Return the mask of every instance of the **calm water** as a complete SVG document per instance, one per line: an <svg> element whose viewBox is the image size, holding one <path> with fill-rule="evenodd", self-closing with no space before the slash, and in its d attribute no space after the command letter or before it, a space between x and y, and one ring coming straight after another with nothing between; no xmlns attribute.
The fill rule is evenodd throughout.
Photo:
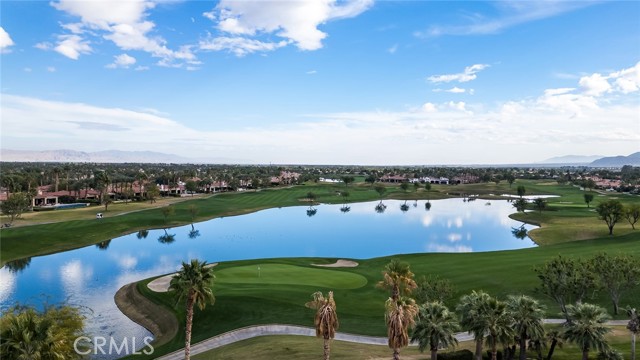
<svg viewBox="0 0 640 360"><path fill-rule="evenodd" d="M281 257L335 257L363 259L401 253L440 252L473 252L522 248L535 246L529 238L519 239L512 234L512 229L521 227L522 223L509 219L507 215L514 211L512 205L505 201L491 201L490 205L484 199L466 203L461 199L430 201L431 207L428 211L424 201L407 201L403 212L400 207L406 202L386 200L384 213L378 213L375 208L378 202L350 204L348 213L341 210L342 205L317 205L315 214L307 207L292 207L266 210L247 215L217 219L195 224L193 230L190 225L162 230L150 230L146 238L133 234L114 239L100 247L93 246L51 255L33 258L23 271L9 271L6 266L0 270L0 305L5 308L18 302L35 304L67 302L89 308L88 331L94 335L112 336L117 339L134 336L139 339L150 334L129 320L119 312L112 297L121 286L134 281L175 271L182 261L197 258L213 262L230 260ZM534 228L525 224L526 229Z"/></svg>

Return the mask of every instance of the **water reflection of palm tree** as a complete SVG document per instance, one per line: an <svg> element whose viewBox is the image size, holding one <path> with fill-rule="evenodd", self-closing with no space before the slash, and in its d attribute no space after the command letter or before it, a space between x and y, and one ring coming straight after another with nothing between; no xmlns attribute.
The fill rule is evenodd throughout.
<svg viewBox="0 0 640 360"><path fill-rule="evenodd" d="M170 234L168 233L166 228L162 230L164 230L164 234L159 237L158 240L161 243L166 244L170 244L174 242L175 240L175 234Z"/></svg>
<svg viewBox="0 0 640 360"><path fill-rule="evenodd" d="M344 204L340 209L340 211L344 213L348 213L350 210L350 206L349 206L346 204Z"/></svg>
<svg viewBox="0 0 640 360"><path fill-rule="evenodd" d="M405 201L402 205L401 203L400 209L403 213L408 211L409 209L409 205L407 205L407 201L405 199Z"/></svg>
<svg viewBox="0 0 640 360"><path fill-rule="evenodd" d="M112 239L104 241L103 241L96 244L95 245L98 249L103 250L107 250L110 244L111 240Z"/></svg>
<svg viewBox="0 0 640 360"><path fill-rule="evenodd" d="M425 210L429 211L431 208L431 204L428 200L425 204Z"/></svg>
<svg viewBox="0 0 640 360"><path fill-rule="evenodd" d="M147 230L142 230L138 231L137 235L136 235L138 239L143 239L147 237L149 233L149 231Z"/></svg>
<svg viewBox="0 0 640 360"><path fill-rule="evenodd" d="M195 229L193 224L191 224L191 230L190 230L188 235L190 239L195 239L195 238L200 236L199 230L197 230Z"/></svg>
<svg viewBox="0 0 640 360"><path fill-rule="evenodd" d="M521 240L527 237L528 235L527 229L523 226L525 225L523 223L521 226L516 228L512 228L512 230L511 232L513 236Z"/></svg>
<svg viewBox="0 0 640 360"><path fill-rule="evenodd" d="M12 273L16 273L20 272L25 269L29 266L31 261L31 257L27 257L27 258L18 259L16 260L7 262L5 266Z"/></svg>
<svg viewBox="0 0 640 360"><path fill-rule="evenodd" d="M386 205L382 203L382 199L375 207L375 211L378 213L384 213L386 209Z"/></svg>
<svg viewBox="0 0 640 360"><path fill-rule="evenodd" d="M312 206L314 205L312 205L307 209L306 213L308 217L312 217L312 216L316 215L317 211L317 209Z"/></svg>

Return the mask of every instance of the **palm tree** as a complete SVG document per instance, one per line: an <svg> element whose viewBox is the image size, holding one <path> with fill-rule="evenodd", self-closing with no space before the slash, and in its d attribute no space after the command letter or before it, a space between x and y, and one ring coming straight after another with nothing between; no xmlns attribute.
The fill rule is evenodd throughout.
<svg viewBox="0 0 640 360"><path fill-rule="evenodd" d="M527 339L539 339L543 338L544 334L543 320L545 312L545 308L536 300L528 296L521 295L519 296L509 296L507 302L508 311L514 319L514 328L519 344L520 349L519 360L526 360L526 347Z"/></svg>
<svg viewBox="0 0 640 360"><path fill-rule="evenodd" d="M455 338L454 334L459 328L455 314L450 312L449 309L441 302L437 301L427 303L419 307L418 319L412 336L411 341L417 341L420 351L423 352L428 346L431 352L431 359L436 360L438 348L456 345L459 341Z"/></svg>
<svg viewBox="0 0 640 360"><path fill-rule="evenodd" d="M386 265L383 274L384 279L377 284L377 287L382 289L391 291L391 298L394 301L398 301L401 295L409 295L413 289L417 288L417 283L413 280L414 275L410 270L410 265L405 262L401 262L396 259L392 259L389 264Z"/></svg>
<svg viewBox="0 0 640 360"><path fill-rule="evenodd" d="M327 360L330 358L330 340L334 338L337 329L339 325L336 309L336 305L333 296L333 292L329 290L328 297L325 298L322 292L316 292L312 294L313 300L305 304L305 306L316 310L314 321L314 323L316 330L316 336L324 339L324 359Z"/></svg>
<svg viewBox="0 0 640 360"><path fill-rule="evenodd" d="M640 318L636 309L628 307L626 310L628 315L630 319L629 323L627 324L627 328L631 333L631 360L635 360L636 356L635 357L636 349L636 334L640 333Z"/></svg>
<svg viewBox="0 0 640 360"><path fill-rule="evenodd" d="M190 263L182 262L182 268L170 281L169 291L173 291L177 303L186 300L186 315L185 338L185 360L190 360L190 351L191 335L194 311L194 305L197 305L201 311L206 307L207 303L214 304L215 298L212 291L214 275L211 267L207 266L206 261L201 262L196 259L192 259Z"/></svg>
<svg viewBox="0 0 640 360"><path fill-rule="evenodd" d="M490 298L488 302L482 304L480 313L477 320L485 327L487 332L486 341L487 345L491 347L491 360L497 360L497 343L508 344L514 339L515 331L512 326L513 324L513 319L511 315L507 310L506 303L498 300L494 298Z"/></svg>
<svg viewBox="0 0 640 360"><path fill-rule="evenodd" d="M483 323L479 321L483 306L492 298L488 294L482 291L477 292L474 290L471 294L465 295L461 298L456 310L460 316L460 326L474 336L474 340L476 344L475 355L476 360L482 360L483 341L486 330L487 330Z"/></svg>
<svg viewBox="0 0 640 360"><path fill-rule="evenodd" d="M609 349L605 336L609 331L605 324L609 317L605 309L599 306L587 303L578 303L577 305L567 305L568 315L572 321L568 322L564 334L565 339L576 344L582 350L582 360L588 360L589 351L594 349L603 352Z"/></svg>
<svg viewBox="0 0 640 360"><path fill-rule="evenodd" d="M546 337L546 339L550 341L551 343L546 360L551 360L556 347L556 346L562 348L563 344L564 336L563 330L557 328L551 330L547 332Z"/></svg>
<svg viewBox="0 0 640 360"><path fill-rule="evenodd" d="M408 328L415 326L415 319L419 311L418 307L413 299L405 297L402 297L397 300L389 297L385 304L385 317L388 333L388 345L393 351L393 360L400 360L399 354L400 348L405 347L409 344Z"/></svg>

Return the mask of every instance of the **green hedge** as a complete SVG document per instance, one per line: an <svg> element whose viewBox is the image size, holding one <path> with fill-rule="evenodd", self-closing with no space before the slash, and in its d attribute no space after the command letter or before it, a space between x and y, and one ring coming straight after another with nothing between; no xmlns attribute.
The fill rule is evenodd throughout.
<svg viewBox="0 0 640 360"><path fill-rule="evenodd" d="M474 353L469 350L464 349L464 350L453 351L451 352L439 353L437 357L440 360L473 360L474 358Z"/></svg>

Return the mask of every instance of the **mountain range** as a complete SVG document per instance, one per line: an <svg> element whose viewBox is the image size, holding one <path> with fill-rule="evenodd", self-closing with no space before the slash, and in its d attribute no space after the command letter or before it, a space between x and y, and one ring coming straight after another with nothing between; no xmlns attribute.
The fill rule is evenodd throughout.
<svg viewBox="0 0 640 360"><path fill-rule="evenodd" d="M148 151L129 151L111 150L92 152L86 152L66 149L60 150L35 151L0 149L0 160L10 162L83 162L106 163L191 163L196 162L195 160L170 154Z"/></svg>

